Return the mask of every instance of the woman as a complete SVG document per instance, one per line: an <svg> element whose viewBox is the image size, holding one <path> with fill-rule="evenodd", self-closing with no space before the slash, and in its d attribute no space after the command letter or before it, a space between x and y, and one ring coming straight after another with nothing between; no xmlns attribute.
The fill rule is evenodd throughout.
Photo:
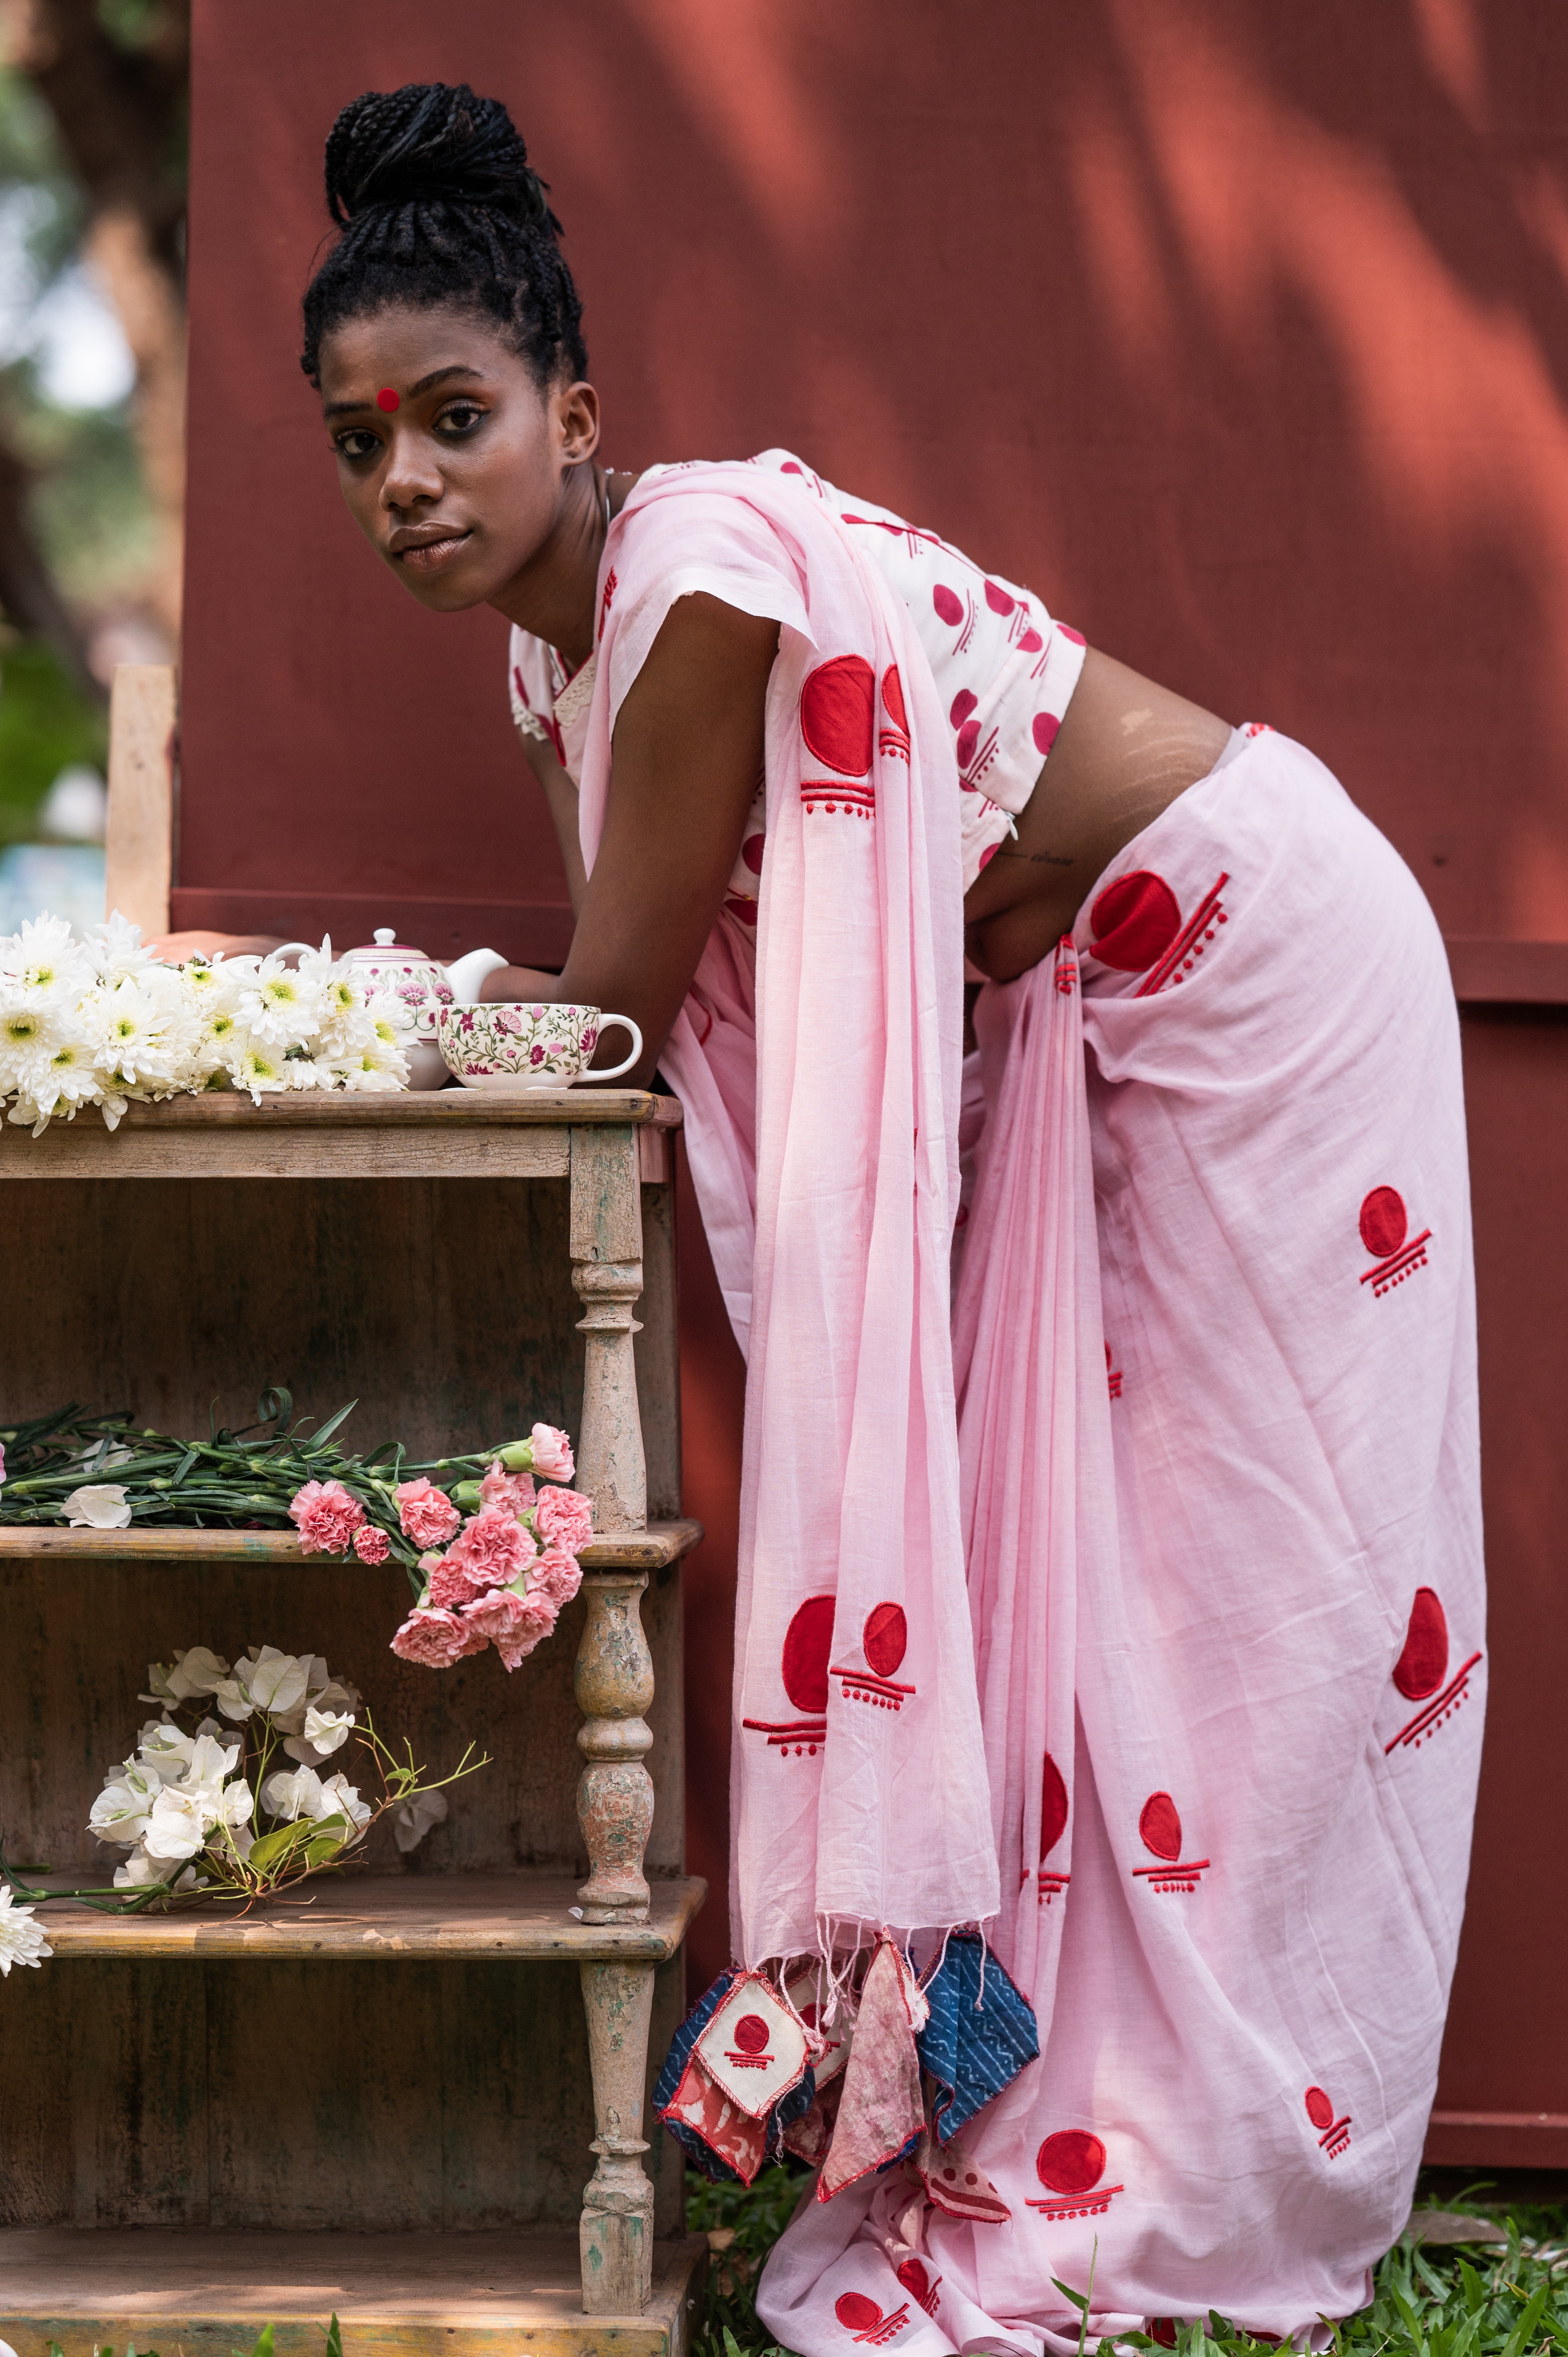
<svg viewBox="0 0 1568 2357"><path fill-rule="evenodd" d="M774 2255L758 2305L783 2343L815 2357L857 2340L1034 2352L1076 2342L1079 2317L1057 2285L1089 2286L1097 2334L1222 2311L1260 2332L1303 2336L1354 2309L1406 2212L1429 2106L1462 1903L1479 1727L1481 1610L1468 1220L1455 1016L1440 941L1413 879L1311 755L1266 730L1239 730L1090 649L1022 590L789 457L607 474L574 288L542 190L503 108L436 85L356 101L328 142L328 202L343 233L306 295L306 356L352 516L413 597L441 613L489 602L510 619L512 708L559 829L578 925L560 976L501 966L484 994L623 1008L685 1101L693 1170L719 1276L749 1361L735 1727L736 1952L749 1966L818 1953L837 1970L887 1928L930 1957L943 1934L979 1919L1037 2015L1042 2053L964 2134L971 2202L945 2194L929 2141L907 2168L835 2165ZM958 1200L962 951L984 977L964 1088L965 1202ZM950 1246L968 1239L949 1327Z"/></svg>

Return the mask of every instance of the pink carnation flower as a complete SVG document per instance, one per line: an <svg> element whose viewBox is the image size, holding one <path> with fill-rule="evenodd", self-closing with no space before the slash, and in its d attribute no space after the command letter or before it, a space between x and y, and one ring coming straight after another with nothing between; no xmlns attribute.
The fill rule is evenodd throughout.
<svg viewBox="0 0 1568 2357"><path fill-rule="evenodd" d="M533 1502L535 1491L532 1478L529 1473L509 1474L497 1458L480 1482L480 1495L484 1506L497 1505L504 1507L520 1518Z"/></svg>
<svg viewBox="0 0 1568 2357"><path fill-rule="evenodd" d="M399 1484L395 1492L399 1506L401 1525L405 1535L421 1547L444 1544L458 1529L462 1517L448 1497L424 1477Z"/></svg>
<svg viewBox="0 0 1568 2357"><path fill-rule="evenodd" d="M374 1566L384 1562L391 1552L391 1544L386 1533L368 1522L356 1529L353 1538L354 1552L360 1561Z"/></svg>
<svg viewBox="0 0 1568 2357"><path fill-rule="evenodd" d="M580 1568L573 1555L564 1551L551 1550L540 1555L529 1577L529 1595L546 1598L556 1611L574 1598L580 1587L582 1576Z"/></svg>
<svg viewBox="0 0 1568 2357"><path fill-rule="evenodd" d="M485 1632L466 1626L463 1620L450 1611L416 1608L391 1640L391 1649L402 1659L434 1668L445 1668L469 1654L483 1651L488 1639Z"/></svg>
<svg viewBox="0 0 1568 2357"><path fill-rule="evenodd" d="M477 1586L503 1586L527 1568L537 1552L532 1535L519 1523L514 1513L503 1507L487 1504L472 1516L446 1555L446 1569L462 1569Z"/></svg>
<svg viewBox="0 0 1568 2357"><path fill-rule="evenodd" d="M323 1483L313 1480L302 1486L291 1501L287 1511L300 1531L304 1553L345 1554L357 1529L366 1519L364 1509L335 1479Z"/></svg>
<svg viewBox="0 0 1568 2357"><path fill-rule="evenodd" d="M591 1499L569 1489L547 1488L539 1494L534 1506L534 1525L542 1547L564 1550L575 1555L589 1544L593 1535Z"/></svg>
<svg viewBox="0 0 1568 2357"><path fill-rule="evenodd" d="M456 1611L489 1590L495 1583L485 1570L470 1571L453 1551L451 1556L437 1559L428 1574L427 1596L429 1603L436 1609Z"/></svg>
<svg viewBox="0 0 1568 2357"><path fill-rule="evenodd" d="M510 1587L493 1590L467 1606L462 1615L465 1625L494 1641L507 1670L511 1672L555 1626L555 1608L539 1596L521 1597Z"/></svg>
<svg viewBox="0 0 1568 2357"><path fill-rule="evenodd" d="M532 1436L533 1471L550 1480L569 1482L575 1475L575 1460L570 1438L564 1432L541 1423L533 1425Z"/></svg>

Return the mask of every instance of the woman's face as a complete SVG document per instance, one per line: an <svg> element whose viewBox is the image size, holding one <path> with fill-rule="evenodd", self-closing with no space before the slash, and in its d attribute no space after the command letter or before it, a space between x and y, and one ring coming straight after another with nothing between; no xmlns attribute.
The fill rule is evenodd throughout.
<svg viewBox="0 0 1568 2357"><path fill-rule="evenodd" d="M528 366L489 325L459 309L392 307L339 325L322 346L320 371L324 419L335 451L343 495L362 532L415 597L433 611L452 612L493 600L549 542L564 517L567 485L598 442L597 395L585 382L542 391Z"/></svg>

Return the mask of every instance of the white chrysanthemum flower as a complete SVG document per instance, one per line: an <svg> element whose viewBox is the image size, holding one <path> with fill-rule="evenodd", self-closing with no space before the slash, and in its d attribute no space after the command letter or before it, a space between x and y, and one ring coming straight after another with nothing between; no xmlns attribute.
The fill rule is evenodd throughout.
<svg viewBox="0 0 1568 2357"><path fill-rule="evenodd" d="M248 1039L246 1044L227 1066L235 1085L249 1092L258 1105L263 1094L285 1092L291 1084L288 1075L288 1067L282 1051Z"/></svg>
<svg viewBox="0 0 1568 2357"><path fill-rule="evenodd" d="M399 1049L388 1049L378 1040L376 1044L360 1049L349 1058L333 1060L330 1068L335 1082L348 1092L391 1092L407 1088L407 1061Z"/></svg>
<svg viewBox="0 0 1568 2357"><path fill-rule="evenodd" d="M280 1049L306 1043L318 1028L322 1011L320 988L314 975L289 968L276 953L263 960L254 977L242 992L239 1012L258 1042Z"/></svg>
<svg viewBox="0 0 1568 2357"><path fill-rule="evenodd" d="M69 921L44 914L36 920L25 921L19 933L0 943L0 971L29 1001L57 1001L79 996L93 980L93 963L81 945L73 940Z"/></svg>
<svg viewBox="0 0 1568 2357"><path fill-rule="evenodd" d="M112 985L132 975L140 975L159 963L150 950L143 946L141 928L115 910L103 921L91 929L89 953L102 979Z"/></svg>
<svg viewBox="0 0 1568 2357"><path fill-rule="evenodd" d="M9 1886L0 1889L0 1976L8 1976L13 1964L35 1967L53 1953L35 1919L31 1905L14 1903L14 1895Z"/></svg>

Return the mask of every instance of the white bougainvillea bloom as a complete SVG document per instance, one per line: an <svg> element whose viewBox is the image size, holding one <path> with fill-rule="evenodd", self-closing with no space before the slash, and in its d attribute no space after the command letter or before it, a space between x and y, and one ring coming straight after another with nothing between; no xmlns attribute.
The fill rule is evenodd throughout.
<svg viewBox="0 0 1568 2357"><path fill-rule="evenodd" d="M320 1782L320 1803L311 1813L317 1816L341 1814L356 1828L363 1826L372 1814L370 1805L362 1800L357 1788L350 1784L341 1770Z"/></svg>
<svg viewBox="0 0 1568 2357"><path fill-rule="evenodd" d="M159 1663L148 1664L149 1685L154 1691L138 1698L179 1703L195 1695L217 1694L229 1675L229 1663L206 1647L199 1647L177 1652L172 1668Z"/></svg>
<svg viewBox="0 0 1568 2357"><path fill-rule="evenodd" d="M158 1769L147 1761L127 1760L117 1776L110 1780L93 1804L88 1828L101 1841L129 1845L139 1840L145 1831L150 1812L164 1781Z"/></svg>
<svg viewBox="0 0 1568 2357"><path fill-rule="evenodd" d="M0 1976L7 1976L14 1964L36 1967L52 1953L30 1905L16 1904L10 1887L0 1888Z"/></svg>
<svg viewBox="0 0 1568 2357"><path fill-rule="evenodd" d="M416 1848L435 1824L445 1822L449 1813L447 1795L437 1790L420 1793L396 1804L391 1814L397 1849L405 1854Z"/></svg>
<svg viewBox="0 0 1568 2357"><path fill-rule="evenodd" d="M139 1733L138 1747L140 1757L159 1768L165 1782L177 1780L188 1766L198 1738L167 1720L146 1722Z"/></svg>
<svg viewBox="0 0 1568 2357"><path fill-rule="evenodd" d="M332 1812L322 1804L322 1781L312 1768L302 1766L291 1770L275 1770L263 1781L261 1792L262 1807L272 1816L290 1822L302 1816L319 1817Z"/></svg>
<svg viewBox="0 0 1568 2357"><path fill-rule="evenodd" d="M354 1713L322 1709L312 1703L306 1707L303 1734L286 1738L284 1748L287 1755L305 1764L315 1766L340 1749L356 1722Z"/></svg>
<svg viewBox="0 0 1568 2357"><path fill-rule="evenodd" d="M275 1718L291 1712L304 1704L313 1656L295 1657L270 1646L263 1646L235 1663L234 1676L248 1695L254 1707Z"/></svg>
<svg viewBox="0 0 1568 2357"><path fill-rule="evenodd" d="M133 1519L124 1484L100 1484L80 1487L63 1501L68 1524L107 1530L127 1527Z"/></svg>

